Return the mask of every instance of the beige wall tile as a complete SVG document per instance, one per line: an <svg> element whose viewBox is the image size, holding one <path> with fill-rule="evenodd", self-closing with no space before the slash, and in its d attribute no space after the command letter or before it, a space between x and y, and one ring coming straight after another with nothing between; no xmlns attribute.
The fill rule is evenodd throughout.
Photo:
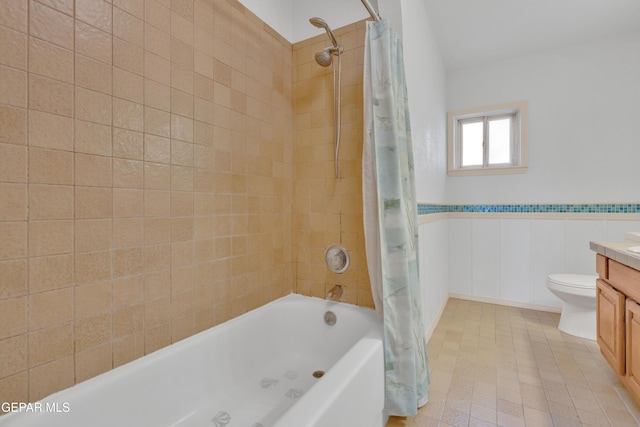
<svg viewBox="0 0 640 427"><path fill-rule="evenodd" d="M144 183L144 164L142 161L134 160L121 159L113 158L113 187L134 188L142 188Z"/></svg>
<svg viewBox="0 0 640 427"><path fill-rule="evenodd" d="M29 330L33 331L39 329L48 327L67 322L73 320L73 288L66 288L30 295L29 298Z"/></svg>
<svg viewBox="0 0 640 427"><path fill-rule="evenodd" d="M75 319L91 316L111 310L112 304L112 297L113 293L111 280L106 282L77 286L74 288L75 294Z"/></svg>
<svg viewBox="0 0 640 427"><path fill-rule="evenodd" d="M144 215L147 216L166 217L170 216L170 192L166 191L149 190L145 190L144 195Z"/></svg>
<svg viewBox="0 0 640 427"><path fill-rule="evenodd" d="M263 34L272 51L281 51L269 66L246 58L256 53L246 40L244 7L236 14L226 1L213 5L187 1L147 0L78 0L37 0L32 3L29 27L27 0L0 3L0 47L7 47L0 63L0 191L7 196L0 203L0 274L11 283L0 288L0 338L11 338L11 346L30 335L32 354L17 357L29 362L0 373L0 392L33 400L166 345L280 295L274 291L262 300L252 287L270 280L286 283L293 276L288 266L284 281L278 272L262 275L270 261L284 265L292 252L281 249L292 243L286 227L291 207L289 188L281 183L291 179L292 140L281 124L291 119L289 101L282 101L291 77L277 78L289 67L286 57L290 45L276 46L274 37L253 17L251 38ZM248 294L240 303L226 307L232 285ZM213 235L232 236L225 251L214 245ZM258 233L265 235L255 241L264 253L248 251L248 240ZM269 219L249 221L248 212L257 216L262 209L270 211ZM224 14L239 19L225 23ZM224 11L214 16L211 5Z"/></svg>
<svg viewBox="0 0 640 427"><path fill-rule="evenodd" d="M0 181L5 182L27 182L27 148L10 144L4 144L0 143Z"/></svg>
<svg viewBox="0 0 640 427"><path fill-rule="evenodd" d="M143 76L118 68L113 67L114 89L113 94L117 97L141 104L144 102L144 91Z"/></svg>
<svg viewBox="0 0 640 427"><path fill-rule="evenodd" d="M0 220L27 220L27 184L16 184L10 183L4 184L0 183L0 194L2 194L2 198L0 198Z"/></svg>
<svg viewBox="0 0 640 427"><path fill-rule="evenodd" d="M74 9L74 0L37 0L41 3L59 11L68 15L73 15Z"/></svg>
<svg viewBox="0 0 640 427"><path fill-rule="evenodd" d="M18 260L13 260L0 262L0 299L12 298L26 295L28 293L27 278L27 259L20 259Z"/></svg>
<svg viewBox="0 0 640 427"><path fill-rule="evenodd" d="M143 302L144 292L144 275L139 275L137 276L131 276L114 279L113 284L113 305L114 309L117 309Z"/></svg>
<svg viewBox="0 0 640 427"><path fill-rule="evenodd" d="M73 150L74 145L73 134L73 118L33 110L29 110L29 144L30 146L69 151Z"/></svg>
<svg viewBox="0 0 640 427"><path fill-rule="evenodd" d="M0 366L0 378L5 378L26 370L27 368L27 339L25 334L1 340L0 341L0 352L3 356L3 362ZM1 386L0 385L0 390L3 390Z"/></svg>
<svg viewBox="0 0 640 427"><path fill-rule="evenodd" d="M114 218L139 217L143 216L143 190L134 189L113 188L113 214Z"/></svg>
<svg viewBox="0 0 640 427"><path fill-rule="evenodd" d="M3 397L4 401L13 402L28 402L28 375L26 370L17 374L0 380L0 388L3 392ZM0 414L6 413L0 409Z"/></svg>
<svg viewBox="0 0 640 427"><path fill-rule="evenodd" d="M23 108L27 107L27 73L23 71L8 67L0 66L0 103L1 103Z"/></svg>
<svg viewBox="0 0 640 427"><path fill-rule="evenodd" d="M49 78L72 84L74 81L74 57L72 51L55 45L34 37L30 37L29 42L29 71Z"/></svg>
<svg viewBox="0 0 640 427"><path fill-rule="evenodd" d="M171 84L171 65L168 59L162 57L148 51L145 51L144 66L145 68L144 77L168 86Z"/></svg>
<svg viewBox="0 0 640 427"><path fill-rule="evenodd" d="M171 118L171 138L180 140L188 142L193 142L193 128L194 124L192 119L178 115L172 113ZM189 165L193 165L192 158Z"/></svg>
<svg viewBox="0 0 640 427"><path fill-rule="evenodd" d="M124 337L113 342L113 361L114 367L120 366L144 355L144 333L142 332Z"/></svg>
<svg viewBox="0 0 640 427"><path fill-rule="evenodd" d="M162 84L150 79L144 79L144 101L147 106L167 112L171 110L171 88L167 85Z"/></svg>
<svg viewBox="0 0 640 427"><path fill-rule="evenodd" d="M76 53L79 53L109 64L112 64L112 38L110 34L99 29L76 20L75 27L75 49Z"/></svg>
<svg viewBox="0 0 640 427"><path fill-rule="evenodd" d="M112 129L110 126L103 125L80 120L75 120L75 151L77 152L105 156L110 156L112 153L112 145L111 141Z"/></svg>
<svg viewBox="0 0 640 427"><path fill-rule="evenodd" d="M114 66L118 67L141 76L144 75L144 53L142 48L129 43L114 36L113 41L113 62Z"/></svg>
<svg viewBox="0 0 640 427"><path fill-rule="evenodd" d="M113 12L114 16L113 27L114 35L128 42L140 47L144 47L144 21L118 8L114 8Z"/></svg>
<svg viewBox="0 0 640 427"><path fill-rule="evenodd" d="M97 92L77 87L75 88L75 102L76 118L82 120L107 125L112 125L112 109L111 96Z"/></svg>
<svg viewBox="0 0 640 427"><path fill-rule="evenodd" d="M144 242L144 231L142 218L118 218L113 220L113 247L118 248L136 246L141 246Z"/></svg>
<svg viewBox="0 0 640 427"><path fill-rule="evenodd" d="M73 323L70 322L56 326L38 330L29 334L29 367L37 366L72 354L74 347Z"/></svg>
<svg viewBox="0 0 640 427"><path fill-rule="evenodd" d="M150 272L164 270L171 268L171 246L167 244L158 244L160 245L146 246L144 247L145 265L145 271Z"/></svg>
<svg viewBox="0 0 640 427"><path fill-rule="evenodd" d="M90 58L82 55L75 55L75 84L83 88L88 89L110 95L112 92L112 69L110 65Z"/></svg>
<svg viewBox="0 0 640 427"><path fill-rule="evenodd" d="M90 317L76 320L75 323L76 349L76 353L107 342L112 339L112 313L104 313Z"/></svg>
<svg viewBox="0 0 640 427"><path fill-rule="evenodd" d="M72 253L74 249L73 228L73 221L69 220L57 220L53 221L31 221L29 224L29 256L44 256L68 253Z"/></svg>
<svg viewBox="0 0 640 427"><path fill-rule="evenodd" d="M137 17L137 18L144 19L145 1L143 0L114 0L113 2L114 6L124 10L129 13Z"/></svg>
<svg viewBox="0 0 640 427"><path fill-rule="evenodd" d="M144 109L142 104L136 103L123 99L117 98L113 98L113 125L120 128L141 132L145 129L144 124Z"/></svg>
<svg viewBox="0 0 640 427"><path fill-rule="evenodd" d="M29 30L31 35L70 50L74 48L74 38L73 36L74 22L72 17L36 2L31 3L30 14L30 23Z"/></svg>
<svg viewBox="0 0 640 427"><path fill-rule="evenodd" d="M160 325L169 321L171 309L171 301L169 297L163 297L150 301L146 301L144 307L144 316L145 328L147 331L152 327Z"/></svg>
<svg viewBox="0 0 640 427"><path fill-rule="evenodd" d="M91 378L109 370L113 368L112 357L112 346L110 341L109 342L75 354L75 369L76 381L79 382Z"/></svg>
<svg viewBox="0 0 640 427"><path fill-rule="evenodd" d="M114 311L113 318L113 330L114 338L117 338L143 331L144 321L144 304L136 304Z"/></svg>
<svg viewBox="0 0 640 427"><path fill-rule="evenodd" d="M46 185L29 185L29 219L33 220L54 219L71 219L74 215L74 191L72 186Z"/></svg>
<svg viewBox="0 0 640 427"><path fill-rule="evenodd" d="M74 254L64 254L37 258L33 257L29 258L28 264L29 272L29 291L31 294L68 287L74 284Z"/></svg>
<svg viewBox="0 0 640 427"><path fill-rule="evenodd" d="M76 0L76 19L80 20L92 26L107 32L111 32L112 20L112 9L111 4L101 0Z"/></svg>
<svg viewBox="0 0 640 427"><path fill-rule="evenodd" d="M81 187L75 187L75 217L81 219L91 219L108 218L112 216L112 201L113 197L111 188Z"/></svg>
<svg viewBox="0 0 640 427"><path fill-rule="evenodd" d="M29 108L67 117L72 117L74 112L73 95L74 90L71 84L66 83L31 74L29 78Z"/></svg>
<svg viewBox="0 0 640 427"><path fill-rule="evenodd" d="M73 154L65 151L51 150L32 147L29 150L29 183L50 184L73 185Z"/></svg>
<svg viewBox="0 0 640 427"><path fill-rule="evenodd" d="M26 114L26 110L4 106L0 106L0 142L3 142L11 144L26 145L26 133L27 127Z"/></svg>
<svg viewBox="0 0 640 427"><path fill-rule="evenodd" d="M4 53L0 60L0 64L19 69L26 70L27 62L27 38L25 34L5 27L0 27L0 51Z"/></svg>
<svg viewBox="0 0 640 427"><path fill-rule="evenodd" d="M171 18L171 12L169 8L160 1L152 0L147 0L145 4L146 7L145 12L145 18L148 23L154 26L159 29L168 33L170 32Z"/></svg>
<svg viewBox="0 0 640 427"><path fill-rule="evenodd" d="M28 2L25 0L16 0L12 1L6 1L0 4L0 24L21 32L26 34L27 30L28 20L27 21L28 13Z"/></svg>
<svg viewBox="0 0 640 427"><path fill-rule="evenodd" d="M75 256L75 281L77 285L93 283L109 280L112 276L112 256L111 251L95 251L97 252L77 253Z"/></svg>
<svg viewBox="0 0 640 427"><path fill-rule="evenodd" d="M136 247L134 248L114 249L114 259L113 263L114 273L114 277L130 276L140 274L144 271L144 255L141 247Z"/></svg>
<svg viewBox="0 0 640 427"><path fill-rule="evenodd" d="M112 245L112 219L102 219L100 220L76 220L74 223L74 230L75 252L83 252L110 249Z"/></svg>
<svg viewBox="0 0 640 427"><path fill-rule="evenodd" d="M27 222L9 221L4 222L0 222L0 239L1 243L0 250L0 259L12 259L25 257L27 254Z"/></svg>
<svg viewBox="0 0 640 427"><path fill-rule="evenodd" d="M29 399L33 401L39 400L52 393L69 387L74 384L74 360L73 356L68 356L34 368L29 371Z"/></svg>
<svg viewBox="0 0 640 427"><path fill-rule="evenodd" d="M148 354L154 351L158 350L171 344L171 329L170 324L166 323L166 324L156 326L145 329L145 354Z"/></svg>
<svg viewBox="0 0 640 427"><path fill-rule="evenodd" d="M144 150L144 137L142 133L123 129L113 128L113 156L121 158L139 160L143 160Z"/></svg>
<svg viewBox="0 0 640 427"><path fill-rule="evenodd" d="M110 187L112 184L112 164L111 157L82 154L75 154L75 184L83 186L104 187Z"/></svg>
<svg viewBox="0 0 640 427"><path fill-rule="evenodd" d="M171 121L170 114L166 112L149 107L145 107L144 112L144 129L146 133L163 137L170 137L170 127Z"/></svg>
<svg viewBox="0 0 640 427"><path fill-rule="evenodd" d="M23 334L27 331L27 296L23 297L0 300L0 339L11 337L18 335Z"/></svg>
<svg viewBox="0 0 640 427"><path fill-rule="evenodd" d="M194 96L185 92L172 88L171 91L171 113L179 115L184 117L193 118L194 116Z"/></svg>

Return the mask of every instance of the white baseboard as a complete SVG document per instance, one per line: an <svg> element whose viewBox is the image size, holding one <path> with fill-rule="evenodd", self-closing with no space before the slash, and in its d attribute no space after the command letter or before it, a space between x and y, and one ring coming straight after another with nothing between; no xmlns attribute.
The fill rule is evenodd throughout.
<svg viewBox="0 0 640 427"><path fill-rule="evenodd" d="M454 298L472 301L487 303L506 306L528 309L548 312L561 313L562 307L551 306L527 303L522 302L491 298L471 295L454 293L449 293L449 298Z"/></svg>
<svg viewBox="0 0 640 427"><path fill-rule="evenodd" d="M443 302L434 321L432 322L431 327L427 330L425 334L426 342L429 342L430 339L437 326L442 315L444 311L446 305L450 296L443 301Z"/></svg>

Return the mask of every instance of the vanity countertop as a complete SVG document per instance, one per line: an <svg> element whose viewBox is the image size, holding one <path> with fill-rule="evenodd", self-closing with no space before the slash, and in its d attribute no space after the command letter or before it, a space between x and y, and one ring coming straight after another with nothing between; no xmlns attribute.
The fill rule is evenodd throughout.
<svg viewBox="0 0 640 427"><path fill-rule="evenodd" d="M590 243L590 249L606 257L614 260L620 263L637 270L640 270L640 253L634 253L627 250L629 248L635 246L640 246L640 242L627 241L625 242L591 242Z"/></svg>

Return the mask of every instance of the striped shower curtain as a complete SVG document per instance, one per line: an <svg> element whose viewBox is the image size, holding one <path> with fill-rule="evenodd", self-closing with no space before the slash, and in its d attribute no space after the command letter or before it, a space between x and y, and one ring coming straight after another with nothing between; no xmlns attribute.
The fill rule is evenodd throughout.
<svg viewBox="0 0 640 427"><path fill-rule="evenodd" d="M408 416L415 415L418 408L426 403L430 379L421 304L418 261L418 236L413 159L406 86L401 42L386 20L368 22L365 46L364 83L365 138L363 152L363 186L364 220L367 261L376 309L383 319L384 327L385 383L386 411L388 415Z"/></svg>

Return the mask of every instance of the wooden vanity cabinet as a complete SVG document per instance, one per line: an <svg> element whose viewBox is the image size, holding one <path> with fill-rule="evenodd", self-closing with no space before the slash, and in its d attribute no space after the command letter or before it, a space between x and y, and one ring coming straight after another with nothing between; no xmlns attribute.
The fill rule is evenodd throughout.
<svg viewBox="0 0 640 427"><path fill-rule="evenodd" d="M597 340L602 354L614 370L635 400L640 404L640 271L634 269L598 254L596 263L599 276L596 287L597 303Z"/></svg>
<svg viewBox="0 0 640 427"><path fill-rule="evenodd" d="M596 293L597 309L596 313L597 329L597 341L601 349L601 353L618 375L624 375L625 365L625 295L619 292L602 280L598 279L596 285Z"/></svg>

